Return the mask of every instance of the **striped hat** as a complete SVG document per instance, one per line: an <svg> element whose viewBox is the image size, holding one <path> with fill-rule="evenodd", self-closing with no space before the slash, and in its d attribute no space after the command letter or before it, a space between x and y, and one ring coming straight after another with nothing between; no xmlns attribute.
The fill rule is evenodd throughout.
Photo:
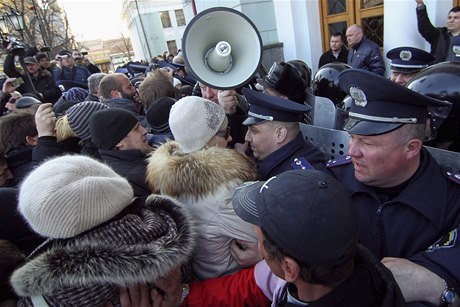
<svg viewBox="0 0 460 307"><path fill-rule="evenodd" d="M69 125L72 130L77 136L83 140L86 140L90 138L89 125L89 119L92 114L97 111L108 108L105 104L99 102L89 101L84 101L73 106L68 109L67 114Z"/></svg>

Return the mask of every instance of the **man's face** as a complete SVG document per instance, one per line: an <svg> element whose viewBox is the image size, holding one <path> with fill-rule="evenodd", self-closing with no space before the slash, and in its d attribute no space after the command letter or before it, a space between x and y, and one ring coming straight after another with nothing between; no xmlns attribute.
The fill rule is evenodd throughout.
<svg viewBox="0 0 460 307"><path fill-rule="evenodd" d="M30 75L34 75L38 74L39 70L39 66L36 64L32 64L26 63L26 67L27 71Z"/></svg>
<svg viewBox="0 0 460 307"><path fill-rule="evenodd" d="M7 164L5 161L4 163L0 163L0 187L6 187L10 180L14 178L13 175L9 169Z"/></svg>
<svg viewBox="0 0 460 307"><path fill-rule="evenodd" d="M138 122L134 127L126 136L117 146L121 150L138 150L144 155L152 151L152 147L148 143L146 138L147 134L147 130L142 126Z"/></svg>
<svg viewBox="0 0 460 307"><path fill-rule="evenodd" d="M354 173L355 177L358 181L370 186L378 187L382 188L395 186L395 182L400 183L401 170L407 165L407 161L405 153L405 146L398 141L399 131L397 129L388 133L374 136L367 136L351 134L351 138L348 150L348 155L351 156L354 167Z"/></svg>
<svg viewBox="0 0 460 307"><path fill-rule="evenodd" d="M446 26L450 33L451 32L453 34L460 34L460 12L451 12L448 14L448 18Z"/></svg>
<svg viewBox="0 0 460 307"><path fill-rule="evenodd" d="M39 61L39 65L44 69L48 69L50 66L50 60L47 58L41 58Z"/></svg>
<svg viewBox="0 0 460 307"><path fill-rule="evenodd" d="M120 90L121 98L135 100L135 96L137 95L137 90L133 84L132 86L132 84L127 77L120 77L119 80L121 87L121 92Z"/></svg>
<svg viewBox="0 0 460 307"><path fill-rule="evenodd" d="M361 31L352 27L352 28L347 29L346 34L347 40L349 47L353 47L359 43L361 41L362 37L363 36Z"/></svg>
<svg viewBox="0 0 460 307"><path fill-rule="evenodd" d="M342 40L340 36L331 36L330 45L331 50L335 52L337 52L341 50L342 44Z"/></svg>
<svg viewBox="0 0 460 307"><path fill-rule="evenodd" d="M416 73L405 73L392 71L391 73L390 80L400 85L405 86L408 82L415 74Z"/></svg>
<svg viewBox="0 0 460 307"><path fill-rule="evenodd" d="M277 142L276 131L276 127L273 122L264 122L262 123L248 126L248 130L245 137L245 141L249 142L249 146L250 146L253 152L254 157L259 160L263 160L269 155L278 149Z"/></svg>
<svg viewBox="0 0 460 307"><path fill-rule="evenodd" d="M202 94L202 98L218 103L218 90L207 86L201 83L200 84L200 89Z"/></svg>
<svg viewBox="0 0 460 307"><path fill-rule="evenodd" d="M69 55L64 55L59 58L60 60L61 66L69 68L73 68L75 64L73 58Z"/></svg>
<svg viewBox="0 0 460 307"><path fill-rule="evenodd" d="M80 65L83 59L83 54L82 56L81 52L75 50L73 51L72 52L72 57L77 65Z"/></svg>

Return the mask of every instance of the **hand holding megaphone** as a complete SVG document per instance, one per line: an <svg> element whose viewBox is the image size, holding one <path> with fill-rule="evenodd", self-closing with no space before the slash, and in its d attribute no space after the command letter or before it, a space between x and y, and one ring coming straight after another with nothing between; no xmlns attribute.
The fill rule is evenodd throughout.
<svg viewBox="0 0 460 307"><path fill-rule="evenodd" d="M223 108L226 114L230 114L231 115L235 113L238 105L238 99L237 94L235 90L218 90L218 102Z"/></svg>

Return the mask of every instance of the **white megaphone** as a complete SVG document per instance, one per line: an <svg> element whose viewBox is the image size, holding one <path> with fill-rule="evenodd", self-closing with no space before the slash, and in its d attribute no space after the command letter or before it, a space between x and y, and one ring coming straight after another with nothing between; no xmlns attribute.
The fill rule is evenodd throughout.
<svg viewBox="0 0 460 307"><path fill-rule="evenodd" d="M187 26L184 33L182 47L187 71L205 85L218 89L233 89L241 86L250 80L258 68L262 58L262 41L259 32L251 20L239 11L224 7L219 7L206 10L195 16Z"/></svg>

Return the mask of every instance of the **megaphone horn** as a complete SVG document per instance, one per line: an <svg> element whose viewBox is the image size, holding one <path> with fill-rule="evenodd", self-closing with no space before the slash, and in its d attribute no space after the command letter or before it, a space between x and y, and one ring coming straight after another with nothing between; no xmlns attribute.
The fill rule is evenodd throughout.
<svg viewBox="0 0 460 307"><path fill-rule="evenodd" d="M224 7L217 7L208 9L195 16L187 26L184 33L182 49L187 70L198 80L205 85L218 89L233 89L242 86L251 79L259 66L262 59L262 41L259 32L251 20L239 11Z"/></svg>

